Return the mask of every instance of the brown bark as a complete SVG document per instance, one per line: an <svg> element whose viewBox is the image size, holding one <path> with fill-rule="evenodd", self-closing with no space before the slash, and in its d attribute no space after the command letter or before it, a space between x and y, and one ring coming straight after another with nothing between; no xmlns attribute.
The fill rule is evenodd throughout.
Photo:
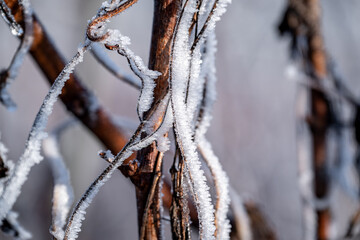
<svg viewBox="0 0 360 240"><path fill-rule="evenodd" d="M163 74L156 79L156 86L154 92L154 102L162 99L166 94L168 86L169 64L171 49L171 43L179 11L181 1L177 0L154 0L154 14L152 36L149 64L149 68L158 71ZM152 203L148 209L145 208L146 204L149 199L148 197L151 192L150 190L153 182L158 173L155 171L154 166L159 153L156 148L155 142L148 147L138 152L138 160L140 164L139 170L135 180L138 211L138 216L139 232L145 231L145 235L144 239L161 239L160 193L160 180L156 184L154 198L152 199ZM158 123L153 127L157 128L161 122L162 119L158 119ZM144 220L144 213L147 216Z"/></svg>
<svg viewBox="0 0 360 240"><path fill-rule="evenodd" d="M308 49L303 59L304 65L310 65L310 70L306 73L313 78L313 81L323 81L327 75L327 57L324 47L323 38L321 32L321 23L320 19L321 15L320 0L289 0L289 5L284 17L283 21L279 27L280 33L290 32L292 36L293 45L296 45L298 35L305 35ZM308 122L311 132L313 147L314 191L316 198L323 200L328 197L330 186L327 165L327 153L326 138L331 119L330 114L330 104L325 94L321 91L312 88L310 95L311 111ZM330 208L316 209L317 219L317 238L323 240L329 238L329 229L331 217Z"/></svg>
<svg viewBox="0 0 360 240"><path fill-rule="evenodd" d="M329 179L326 162L327 162L327 155L326 136L330 121L329 104L325 95L319 91L313 90L311 92L311 106L312 116L310 117L312 122L311 129L311 133L313 141L313 161L315 181L315 196L319 199L327 199L329 192ZM326 59L326 55L323 42L323 38L320 29L320 0L305 0L305 3L308 7L309 14L312 16L314 22L309 29L308 44L309 48L308 57L313 67L314 72L320 81L323 81L327 74ZM317 239L322 240L329 239L329 231L331 216L329 207L324 209L317 209Z"/></svg>

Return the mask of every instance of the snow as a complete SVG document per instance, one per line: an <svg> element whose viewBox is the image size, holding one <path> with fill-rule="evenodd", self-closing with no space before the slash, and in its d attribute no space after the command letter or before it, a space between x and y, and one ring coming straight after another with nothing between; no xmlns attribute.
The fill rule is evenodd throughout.
<svg viewBox="0 0 360 240"><path fill-rule="evenodd" d="M195 36L196 41L190 46L188 30L191 24L192 17L196 10L196 1L189 0L179 21L173 47L173 59L171 63L170 74L171 102L173 111L175 132L180 150L186 164L186 168L198 213L200 228L200 239L214 239L215 228L214 217L214 207L211 201L209 189L196 149L197 142L208 160L208 164L214 176L219 192L219 206L216 213L217 220L219 220L217 239L229 239L230 226L226 216L230 200L228 195L228 179L225 173L222 169L219 161L211 149L211 145L203 138L211 119L211 107L215 97L214 85L216 80L214 76L214 54L216 50L214 36L207 37L212 34L216 22L225 11L227 4L231 2L227 0L215 1L213 5L204 3L200 10L201 14L212 11L212 15L207 19L207 23L202 28L201 35ZM205 81L208 81L206 87L206 96L204 100L206 104L203 109L205 117L200 125L200 131L197 133L196 140L193 139L195 127L195 118L198 113L204 91ZM209 53L205 54L205 59L201 60L201 47L208 37L208 46L205 46L205 53L209 49Z"/></svg>
<svg viewBox="0 0 360 240"><path fill-rule="evenodd" d="M178 24L172 51L172 58L169 73L170 90L161 103L155 106L155 111L145 118L144 113L148 111L153 104L153 94L155 86L155 80L161 73L148 69L141 58L134 53L129 47L131 39L121 34L119 30L106 29L107 19L103 22L97 22L97 17L103 16L119 7L124 1L105 1L93 20L96 24L90 23L87 36L126 57L131 69L141 81L141 92L139 97L137 110L141 122L128 144L115 156L109 151L100 151L99 155L106 159L110 164L95 180L89 187L74 208L64 232L63 228L72 200L72 193L69 176L57 147L56 137L52 135L44 141L44 153L52 162L55 181L53 208L53 221L52 234L58 239L76 239L80 231L87 209L100 189L104 185L114 172L132 153L145 147L156 141L158 150L163 153L169 149L169 140L166 135L171 127L174 127L177 141L185 162L185 172L183 184L184 196L192 194L194 198L198 213L200 233L200 239L210 240L215 238L215 231L217 226L217 239L228 239L230 228L229 221L226 216L230 202L228 184L228 179L212 149L210 144L204 137L211 120L211 110L215 97L215 62L216 41L213 32L216 22L224 12L229 0L225 0L205 1L200 11L202 15L213 11L203 28L196 43L190 43L189 29L197 4L197 0L188 0ZM15 171L6 183L3 193L0 198L0 219L4 218L8 214L20 193L22 185L26 179L31 167L42 160L40 153L41 143L46 136L45 129L48 118L65 82L76 65L82 60L84 52L88 49L91 43L88 39L85 45L65 68L52 86L41 107L30 132L24 153L15 167ZM201 166L197 145L205 157L214 178L217 192L217 208L215 212L206 178ZM124 77L124 73L105 55L99 46L94 45L93 52L100 62L118 77ZM129 77L128 82L136 87L140 86L139 81ZM196 122L200 110L204 112L200 122ZM145 138L139 138L142 132L147 133ZM185 206L184 213L188 216L189 211ZM215 227L215 215L218 223ZM183 199L186 206L187 199Z"/></svg>

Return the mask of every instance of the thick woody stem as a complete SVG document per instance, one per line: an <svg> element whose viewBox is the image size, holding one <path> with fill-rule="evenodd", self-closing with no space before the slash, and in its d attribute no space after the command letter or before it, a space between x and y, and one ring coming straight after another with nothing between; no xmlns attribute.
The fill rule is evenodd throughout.
<svg viewBox="0 0 360 240"><path fill-rule="evenodd" d="M329 126L329 110L330 112L328 100L325 95L321 92L315 90L311 90L311 133L313 141L313 161L315 181L315 196L322 201L328 197L330 187L328 169L327 171L326 137ZM323 81L327 74L326 61L326 55L323 42L323 38L320 29L320 0L305 0L305 4L307 5L309 14L311 15L314 21L312 25L309 26L308 47L309 45L308 57L312 65L315 74L320 81ZM329 230L331 217L330 214L330 210L328 207L316 210L317 218L317 239L322 240L329 239Z"/></svg>
<svg viewBox="0 0 360 240"><path fill-rule="evenodd" d="M156 86L154 92L154 102L156 102L164 97L168 88L169 62L171 50L171 44L181 3L181 0L154 0L154 14L152 36L149 64L149 68L162 73L156 80ZM148 196L152 191L150 192L153 181L157 179L156 175L161 174L155 171L155 164L159 153L157 150L155 142L148 147L138 152L138 159L140 166L137 175L132 179L136 186L136 192L138 211L139 232L145 231L144 239L161 239L161 227L160 204L160 181L158 181L154 190L155 193L151 201L151 205L147 208ZM145 211L147 215L147 221L143 222ZM158 119L159 124L162 119ZM147 224L144 229L143 224Z"/></svg>
<svg viewBox="0 0 360 240"><path fill-rule="evenodd" d="M293 47L296 45L299 35L303 35L307 41L307 52L303 53L303 62L305 65L306 74L313 78L314 84L320 84L320 81L324 81L328 75L327 64L327 58L324 46L323 38L321 32L321 12L319 0L289 0L287 11L285 13L284 19L279 27L280 33L290 32L293 39ZM328 197L330 186L330 181L327 166L327 151L326 136L331 123L330 104L329 100L324 92L318 89L311 89L310 96L311 106L311 112L308 118L308 124L310 128L313 147L314 191L314 196L319 200L324 200ZM317 221L317 239L329 239L329 230L331 217L329 206L321 209L316 209Z"/></svg>

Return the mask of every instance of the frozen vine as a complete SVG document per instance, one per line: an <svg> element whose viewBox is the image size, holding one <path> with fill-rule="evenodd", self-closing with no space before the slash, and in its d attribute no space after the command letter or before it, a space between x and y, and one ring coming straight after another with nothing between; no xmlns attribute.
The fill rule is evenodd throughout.
<svg viewBox="0 0 360 240"><path fill-rule="evenodd" d="M122 35L119 30L107 29L106 31L106 21L126 9L130 7L138 1L134 0L122 1L116 0L109 2L104 2L95 17L90 22L87 29L87 36L91 41L103 43L108 49L117 51L121 55L125 56L127 59L131 69L141 81L142 85L137 108L138 115L141 121L144 118L143 114L150 109L153 102L153 91L155 87L154 79L156 79L161 73L148 69L141 58L135 54L128 46L130 43L130 39L126 36Z"/></svg>
<svg viewBox="0 0 360 240"><path fill-rule="evenodd" d="M215 66L216 40L214 32L211 32L207 38L204 46L206 54L204 54L203 61L202 71L200 75L202 79L201 83L206 85L203 90L203 97L197 124L196 137L196 142L197 140L199 150L211 172L215 185L217 198L215 208L215 220L217 232L216 236L219 239L228 239L231 227L228 219L227 218L227 214L230 202L229 189L229 181L226 173L223 169L219 160L213 151L210 142L206 139L205 134L210 124L212 117L212 108L216 98L216 92L215 81L216 83Z"/></svg>
<svg viewBox="0 0 360 240"><path fill-rule="evenodd" d="M27 239L31 238L31 234L23 228L17 220L18 215L15 211L11 211L7 213L5 218L0 221L0 229L3 233L13 237L16 239ZM4 185L13 171L14 169L14 163L10 160L7 159L7 154L8 150L0 140L0 196L4 190ZM1 133L0 136L1 138Z"/></svg>
<svg viewBox="0 0 360 240"><path fill-rule="evenodd" d="M87 29L88 40L85 45L65 68L52 86L42 105L29 135L25 150L13 172L6 182L4 190L0 198L1 209L0 218L3 219L11 209L16 200L32 166L40 162L42 158L39 153L41 141L46 137L44 130L53 106L63 86L76 64L81 61L84 53L90 46L90 41L102 43L107 49L114 50L126 57L131 69L141 79L141 92L139 97L137 110L141 123L126 146L114 157L105 153L105 157L112 162L90 186L73 210L64 232L62 228L71 203L69 178L56 147L56 138L53 136L44 141L46 155L55 160L63 171L55 173L55 180L52 235L58 239L76 239L81 229L82 221L85 217L86 210L101 187L111 176L114 171L135 151L142 149L156 140L159 152L166 152L169 147L168 140L164 136L172 126L175 130L177 143L184 163L184 177L190 181L190 189L184 192L194 195L199 217L201 239L227 239L229 234L229 228L226 216L229 204L228 189L228 180L218 160L212 151L204 136L208 122L204 121L200 125L197 118L198 113L206 111L211 112L207 107L211 107L213 99L201 99L205 90L210 93L212 89L211 83L207 80L212 76L205 76L203 71L210 71L209 75L214 74L214 70L208 68L207 58L202 51L205 41L214 30L215 24L224 12L229 0L200 1L192 0L184 0L182 11L176 27L171 55L169 85L168 94L157 102L152 101L155 84L154 80L161 74L147 68L141 58L135 55L129 47L130 39L122 35L118 30L106 29L106 22L111 18L134 4L138 0L114 0L104 2L96 15L90 22ZM208 164L213 174L217 191L217 205L215 210L212 203L209 189L198 154L197 143L209 160ZM100 62L120 78L122 74L108 58L95 49L94 54ZM194 35L188 34L194 22L194 14L200 16L200 20L196 18ZM128 82L135 87L139 87L139 83L131 78ZM194 140L196 128L204 131ZM149 135L140 139L140 134L145 131ZM161 125L156 128L158 118L162 119ZM57 188L62 184L66 185L63 189ZM208 105L202 105L205 100ZM184 213L189 214L185 208ZM201 25L200 31L197 29Z"/></svg>
<svg viewBox="0 0 360 240"><path fill-rule="evenodd" d="M201 56L200 47L208 35L215 27L215 23L225 11L225 7L231 1L214 1L209 14L199 33L194 38L194 42L190 44L188 31L191 27L191 22L198 6L196 1L185 1L182 13L180 15L174 39L172 57L170 68L170 79L171 101L174 117L174 126L178 144L181 154L185 161L186 165L186 170L189 177L198 213L200 228L200 239L214 239L215 232L214 213L214 207L211 202L209 190L206 181L196 149L196 145L193 139L195 125L193 119L200 102L203 91L204 79L199 78L201 62Z"/></svg>
<svg viewBox="0 0 360 240"><path fill-rule="evenodd" d="M49 160L54 180L54 184L52 206L52 225L50 228L50 232L56 240L60 240L64 238L64 228L66 224L66 220L70 210L73 200L73 190L71 185L69 172L66 166L62 156L60 152L59 145L59 140L60 134L70 126L75 121L69 121L61 125L57 128L50 134L48 138L44 139L42 144L43 148L44 157Z"/></svg>
<svg viewBox="0 0 360 240"><path fill-rule="evenodd" d="M16 105L11 98L8 92L8 87L11 83L18 75L19 69L23 62L24 58L28 52L32 44L33 40L33 22L32 9L29 0L20 0L19 4L22 10L24 16L25 30L24 32L22 29L16 22L5 2L2 0L0 10L5 20L8 24L10 28L12 33L17 36L22 36L21 43L16 52L14 56L8 69L0 73L0 101L10 110L15 109Z"/></svg>
<svg viewBox="0 0 360 240"><path fill-rule="evenodd" d="M0 198L0 219L4 219L12 208L21 191L22 186L26 180L29 173L32 167L42 161L42 157L40 154L41 141L46 137L45 129L49 117L52 112L53 107L61 92L62 88L77 64L78 64L83 60L83 56L89 46L88 41L83 47L79 48L77 53L65 67L52 85L41 106L30 131L24 152L15 166L11 175L5 184L4 190Z"/></svg>
<svg viewBox="0 0 360 240"><path fill-rule="evenodd" d="M142 121L128 143L126 145L112 160L110 165L104 170L88 188L85 193L75 207L70 217L66 228L64 240L73 240L77 238L78 234L81 230L82 221L85 219L86 210L89 206L100 189L109 179L113 173L118 167L122 165L123 161L129 157L135 151L137 151L149 145L154 141L167 132L171 126L173 120L170 106L168 106L165 111L164 115L163 120L159 127L145 138L139 140L139 135L146 126L147 121ZM153 112L148 115L150 117L155 113ZM166 102L166 107L168 104Z"/></svg>

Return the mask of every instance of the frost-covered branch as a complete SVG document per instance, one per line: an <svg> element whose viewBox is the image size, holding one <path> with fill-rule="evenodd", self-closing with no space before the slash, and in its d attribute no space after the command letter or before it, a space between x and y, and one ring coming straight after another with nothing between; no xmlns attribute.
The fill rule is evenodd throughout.
<svg viewBox="0 0 360 240"><path fill-rule="evenodd" d="M20 66L21 66L25 56L28 52L32 44L33 40L33 24L32 9L29 0L20 0L18 5L22 8L22 12L24 16L25 31L23 31L16 22L5 2L2 0L0 10L6 21L8 23L12 33L17 36L22 35L22 39L20 45L17 50L8 68L0 73L0 101L10 110L15 109L16 105L11 98L8 92L8 88L12 81L17 77L19 70Z"/></svg>
<svg viewBox="0 0 360 240"><path fill-rule="evenodd" d="M216 91L215 84L216 80L215 71L215 62L216 44L215 33L213 32L207 37L204 48L206 53L204 55L200 77L204 80L199 82L204 85L201 104L196 125L196 133L195 137L199 150L211 172L215 185L217 198L215 208L215 221L217 230L216 235L218 239L225 239L229 237L230 229L231 229L227 215L230 201L229 190L229 181L226 172L223 170L219 160L213 151L210 142L205 138L205 134L210 124L212 117L212 110L216 97Z"/></svg>
<svg viewBox="0 0 360 240"><path fill-rule="evenodd" d="M5 22L7 23L10 29L12 34L17 36L21 36L23 33L24 32L20 24L16 22L16 21L12 13L11 14L11 9L9 8L4 0L1 0L0 3L0 13Z"/></svg>
<svg viewBox="0 0 360 240"><path fill-rule="evenodd" d="M136 0L129 0L125 2L121 1L104 2L99 10L97 15L92 19L87 28L87 36L91 41L103 43L108 49L116 51L127 58L131 70L140 78L142 85L137 108L139 118L142 120L145 112L149 110L153 102L153 91L155 87L154 79L156 79L161 73L154 71L148 69L141 58L135 55L133 51L128 46L131 40L127 37L122 35L119 30L106 29L106 21L130 7L138 1Z"/></svg>
<svg viewBox="0 0 360 240"><path fill-rule="evenodd" d="M143 148L147 146L167 132L171 126L173 120L170 106L167 101L163 120L160 126L154 131L144 138L139 140L139 136L142 131L149 128L149 126L146 126L147 121L141 122L137 129L129 141L126 145L116 156L111 163L96 179L90 186L75 207L70 217L66 228L64 240L72 240L77 238L78 234L81 230L82 221L85 219L86 210L91 203L93 199L100 189L107 181L111 177L113 173L118 167L122 165L123 161L129 157L133 152ZM148 115L150 119L156 112L154 111Z"/></svg>
<svg viewBox="0 0 360 240"><path fill-rule="evenodd" d="M0 221L0 229L3 233L8 235L14 237L14 239L27 239L31 238L31 234L28 232L19 224L17 219L18 215L16 212L11 211L6 214L8 215ZM9 177L14 170L14 163L10 160L7 159L7 153L8 151L4 144L0 140L0 195L2 195L4 190L4 186Z"/></svg>
<svg viewBox="0 0 360 240"><path fill-rule="evenodd" d="M129 84L137 89L141 89L141 81L138 79L125 72L118 66L117 66L115 62L111 60L109 56L106 53L99 44L93 42L92 46L91 51L95 58L107 69L116 77L121 80Z"/></svg>
<svg viewBox="0 0 360 240"><path fill-rule="evenodd" d="M0 205L2 206L0 210L0 219L4 218L12 208L15 202L20 194L22 186L26 180L32 166L39 163L43 159L40 153L41 142L46 136L45 129L49 117L52 112L53 107L66 81L74 70L75 66L83 60L83 56L89 47L89 43L86 43L83 47L79 48L77 53L67 65L52 85L41 106L30 131L24 152L15 166L14 170L6 184L3 192L0 198Z"/></svg>
<svg viewBox="0 0 360 240"><path fill-rule="evenodd" d="M192 22L194 18L195 10L199 6L196 1L186 1L178 21L177 30L174 39L172 57L170 64L170 83L171 101L174 117L174 125L178 146L186 165L186 173L189 177L190 182L198 212L200 229L200 238L205 239L213 239L215 234L216 227L214 221L214 207L211 202L210 196L203 171L200 167L201 165L196 148L196 144L193 138L194 134L195 124L193 120L201 102L201 97L203 93L205 78L200 78L201 64L201 46L204 40L215 26L215 22L219 19L220 15L225 12L225 8L229 1L215 1L211 9L207 20L192 44L190 44L189 30L192 26ZM218 216L220 221L225 224L223 227L229 226L226 222L226 216L228 205L226 201L228 198L220 198L226 202L221 201L220 213ZM224 239L228 238L229 231L224 229L224 232L220 231L219 239ZM225 189L227 188L225 180Z"/></svg>
<svg viewBox="0 0 360 240"><path fill-rule="evenodd" d="M54 184L52 206L52 225L50 228L50 232L53 236L55 240L60 240L64 238L64 228L66 224L66 220L72 204L73 200L73 190L71 185L69 173L59 149L59 138L61 133L75 122L72 120L61 125L53 131L47 138L43 140L43 149L44 157L49 160L54 180Z"/></svg>

